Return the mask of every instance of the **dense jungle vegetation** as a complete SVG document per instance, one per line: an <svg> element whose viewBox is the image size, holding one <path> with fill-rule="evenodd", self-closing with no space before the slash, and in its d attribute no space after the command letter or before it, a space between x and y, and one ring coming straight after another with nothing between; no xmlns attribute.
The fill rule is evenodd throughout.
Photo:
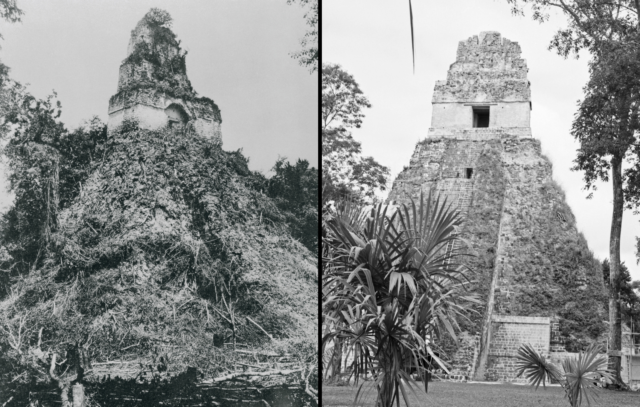
<svg viewBox="0 0 640 407"><path fill-rule="evenodd" d="M223 151L220 145L198 135L190 125L144 130L133 120L127 120L118 128L109 128L96 117L71 131L60 120L62 108L55 94L42 101L31 95L25 87L9 78L9 69L0 64L0 100L2 153L11 190L15 196L12 206L0 217L0 401L5 402L23 389L54 381L61 390L63 406L71 385L82 383L91 366L125 360L136 370L123 376L155 380L192 372L210 380L238 375L248 366L265 365L264 355L286 358L289 367L312 400L317 387L317 280L318 171L303 160L277 159L269 176L250 170L242 151ZM154 8L148 15L163 17L165 26L171 19Z"/></svg>

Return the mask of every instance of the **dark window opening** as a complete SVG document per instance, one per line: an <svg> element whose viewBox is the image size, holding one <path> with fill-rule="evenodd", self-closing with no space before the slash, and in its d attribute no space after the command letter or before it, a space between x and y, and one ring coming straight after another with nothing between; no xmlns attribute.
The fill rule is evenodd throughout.
<svg viewBox="0 0 640 407"><path fill-rule="evenodd" d="M485 128L489 127L490 109L487 105L486 107L473 107L473 128Z"/></svg>
<svg viewBox="0 0 640 407"><path fill-rule="evenodd" d="M189 121L189 116L181 105L177 104L172 104L165 109L165 113L167 116L167 123L169 128L179 127Z"/></svg>
<svg viewBox="0 0 640 407"><path fill-rule="evenodd" d="M465 174L467 179L471 179L472 178L473 170L472 168L466 168L466 174Z"/></svg>

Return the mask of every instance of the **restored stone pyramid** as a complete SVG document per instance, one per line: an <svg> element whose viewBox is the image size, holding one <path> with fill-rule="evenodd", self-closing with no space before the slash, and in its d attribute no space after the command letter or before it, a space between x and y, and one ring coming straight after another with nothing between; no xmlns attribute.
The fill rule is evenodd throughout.
<svg viewBox="0 0 640 407"><path fill-rule="evenodd" d="M552 180L552 163L541 154L540 141L532 137L530 125L531 95L526 62L522 57L519 44L502 38L498 32L483 32L459 43L456 60L450 67L446 81L437 81L434 89L432 125L425 140L419 141L409 163L394 182L388 199L402 203L432 190L443 194L466 215L467 219L461 231L465 251L473 256L467 261L474 272L475 288L485 301L469 324L464 324L463 345L449 349L454 356L454 370L458 375L480 379L512 381L515 377L514 356L520 344L530 342L541 351L575 351L588 341L596 339L604 330L604 289L599 263L594 259L559 186Z"/></svg>
<svg viewBox="0 0 640 407"><path fill-rule="evenodd" d="M141 128L152 130L167 126L192 126L196 133L218 143L222 143L221 128L221 115L218 106L209 98L199 97L192 87L186 72L186 53L181 50L180 44L170 27L170 17L157 10L152 10L140 20L132 32L126 57L120 67L117 93L110 98L108 127L112 129L120 125L125 118L137 119Z"/></svg>

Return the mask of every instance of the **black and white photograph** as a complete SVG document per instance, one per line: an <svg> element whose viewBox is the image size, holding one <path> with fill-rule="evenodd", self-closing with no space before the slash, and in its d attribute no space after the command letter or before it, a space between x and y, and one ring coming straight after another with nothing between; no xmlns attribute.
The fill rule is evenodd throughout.
<svg viewBox="0 0 640 407"><path fill-rule="evenodd" d="M321 405L339 407L444 406L639 406L640 394L640 1L626 0L323 0L321 10L321 288Z"/></svg>
<svg viewBox="0 0 640 407"><path fill-rule="evenodd" d="M0 407L227 406L314 407L319 406L319 242L319 0L0 0Z"/></svg>

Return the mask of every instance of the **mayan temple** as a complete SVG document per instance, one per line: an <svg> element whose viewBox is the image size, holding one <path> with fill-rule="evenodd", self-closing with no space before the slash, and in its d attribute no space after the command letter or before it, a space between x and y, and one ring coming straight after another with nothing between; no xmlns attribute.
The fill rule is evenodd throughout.
<svg viewBox="0 0 640 407"><path fill-rule="evenodd" d="M459 43L455 62L451 65L445 81L436 81L431 126L425 139L417 143L409 164L394 181L388 200L402 203L434 190L444 195L465 214L466 220L461 231L464 251L472 255L467 262L474 272L475 288L484 301L470 323L463 323L462 344L449 346L448 353L453 356L453 378L482 380L515 381L515 356L520 344L528 343L558 362L591 340L602 340L606 321L603 281L599 264L593 257L558 184L552 180L552 164L541 152L540 142L532 134L530 123L532 104L526 61L522 58L519 44L501 37L498 32L483 32Z"/></svg>
<svg viewBox="0 0 640 407"><path fill-rule="evenodd" d="M187 76L185 60L186 53L181 50L179 43L171 30L153 19L153 14L148 14L136 26L132 32L127 52L127 56L120 66L117 93L110 98L108 126L114 128L121 124L124 119L137 119L141 128L156 129L166 126L191 126L196 133L218 143L222 143L221 128L221 115L218 106L209 98L199 97L193 89Z"/></svg>

